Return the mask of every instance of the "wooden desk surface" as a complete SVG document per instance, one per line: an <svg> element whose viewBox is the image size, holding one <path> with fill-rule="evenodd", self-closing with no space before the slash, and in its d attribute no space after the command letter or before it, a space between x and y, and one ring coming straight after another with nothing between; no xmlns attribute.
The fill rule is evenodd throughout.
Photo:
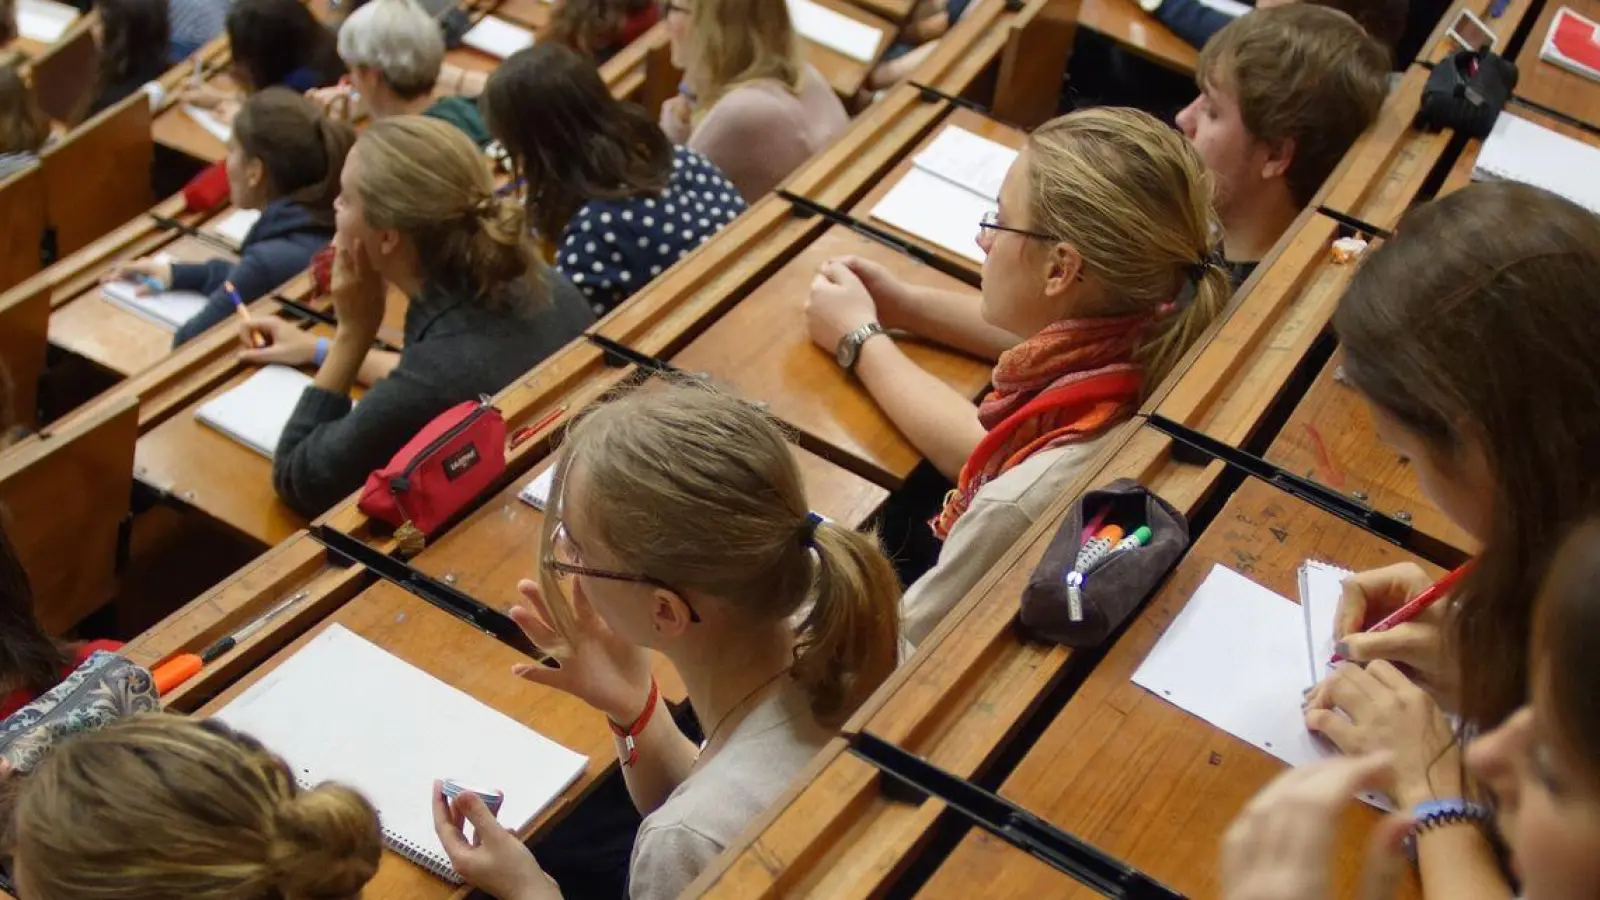
<svg viewBox="0 0 1600 900"><path fill-rule="evenodd" d="M1336 379L1341 356L1337 353L1322 369L1265 455L1269 461L1361 500L1379 511L1409 522L1418 533L1440 548L1424 553L1442 564L1455 562L1451 555L1465 556L1476 552L1478 543L1442 514L1422 493L1412 466L1378 440L1365 402L1353 388Z"/></svg>
<svg viewBox="0 0 1600 900"><path fill-rule="evenodd" d="M185 154L195 159L210 163L218 162L225 157L227 148L225 144L203 128L184 111L182 103L174 102L156 115L152 125L152 135L157 144ZM214 73L206 79L206 84L217 91L226 92L238 92L239 86L225 70Z"/></svg>
<svg viewBox="0 0 1600 900"><path fill-rule="evenodd" d="M1600 83L1540 59L1540 52L1555 16L1561 8L1566 7L1591 20L1600 21L1600 0L1560 0L1560 2L1547 2L1516 59L1519 77L1515 95L1593 124L1600 124ZM1521 115L1522 110L1510 106L1511 111Z"/></svg>
<svg viewBox="0 0 1600 900"><path fill-rule="evenodd" d="M97 284L89 283L75 298L59 306L50 317L50 340L55 345L89 359L114 372L128 376L151 366L171 353L174 333L152 323L106 300ZM210 259L230 256L211 245L189 236L183 236L160 249L182 262L203 262ZM145 251L120 258L100 269L108 272L117 262L151 255Z"/></svg>
<svg viewBox="0 0 1600 900"><path fill-rule="evenodd" d="M948 263L970 273L975 284L981 275L982 264L872 217L872 210L912 168L914 157L949 127L960 128L1009 147L1020 149L1027 137L1022 131L969 109L957 107L929 134L915 145L890 172L878 181L848 212L857 219L882 229L898 238L922 247ZM974 221L971 225L974 243L978 236L979 224Z"/></svg>
<svg viewBox="0 0 1600 900"><path fill-rule="evenodd" d="M1471 9L1497 36L1495 51L1504 55L1509 40L1531 7L1533 0L1509 0L1499 16L1491 16L1490 12L1498 0L1455 0L1439 21L1418 55L1418 60L1437 62L1460 50L1460 46L1445 36L1449 27L1463 9ZM1529 34L1527 46L1534 46L1534 58L1537 59L1537 45L1543 41L1543 30ZM1520 74L1526 78L1526 71Z"/></svg>
<svg viewBox="0 0 1600 900"><path fill-rule="evenodd" d="M1286 597L1297 598L1296 569L1307 558L1323 559L1356 569L1367 569L1412 558L1392 545L1261 482L1248 478L1193 546L1155 598L1101 662L1005 782L1001 794L1196 900L1220 896L1216 869L1220 836L1245 803L1285 768L1277 759L1134 685L1129 678L1215 564L1221 562ZM971 896L978 891L988 900L1010 897L1088 897L1094 894L1052 871L1010 865L1015 855L997 852L997 839L970 832L918 895L922 897ZM1380 816L1369 808L1351 809L1343 819L1336 866L1340 897L1351 893L1362 867L1366 833ZM1414 878L1405 893L1418 896Z"/></svg>
<svg viewBox="0 0 1600 900"><path fill-rule="evenodd" d="M871 26L879 31L879 36L873 55L873 61L864 62L805 38L801 38L806 60L814 66L839 96L848 102L858 94L875 64L895 37L898 29L892 21L844 0L815 0L819 5L855 21Z"/></svg>
<svg viewBox="0 0 1600 900"><path fill-rule="evenodd" d="M1428 133L1413 126L1429 71L1419 66L1411 66L1387 98L1374 125L1355 143L1313 202L1381 228L1391 229L1412 202L1450 145L1451 132Z"/></svg>
<svg viewBox="0 0 1600 900"><path fill-rule="evenodd" d="M511 667L527 657L405 591L383 581L358 594L306 634L271 657L197 713L211 715L272 670L332 623L340 624L409 663L568 748L589 757L589 765L571 787L526 830L525 837L540 833L571 809L615 763L613 741L602 714L571 695L521 680L511 674ZM465 897L469 889L454 887L386 849L378 874L362 894L375 900Z"/></svg>
<svg viewBox="0 0 1600 900"><path fill-rule="evenodd" d="M1198 51L1152 15L1146 12L1133 0L1081 0L1078 24L1109 38L1117 44L1144 58L1181 74L1193 75L1198 62Z"/></svg>
<svg viewBox="0 0 1600 900"><path fill-rule="evenodd" d="M517 498L523 487L556 463L554 455L541 460L529 473L519 477L460 524L453 527L410 562L417 569L449 583L489 605L506 610L519 600L516 584L520 579L537 577L544 513ZM817 512L851 527L861 527L887 499L888 491L796 446L795 453L810 501Z"/></svg>
<svg viewBox="0 0 1600 900"><path fill-rule="evenodd" d="M255 373L257 367L235 364L236 374L139 438L135 455L135 477L141 482L173 496L264 547L278 544L309 523L278 499L272 484L272 461L197 420L194 412L201 404L234 387Z"/></svg>
<svg viewBox="0 0 1600 900"><path fill-rule="evenodd" d="M741 396L768 404L768 410L800 432L801 445L887 487L898 487L921 459L921 453L902 435L858 381L840 369L830 353L812 344L802 315L810 284L820 263L838 255L855 254L874 259L910 282L958 290L968 289L955 280L889 248L837 226L825 232L672 359L674 364L690 371L703 371ZM975 398L988 382L993 365L929 345L900 341L908 356L966 397Z"/></svg>

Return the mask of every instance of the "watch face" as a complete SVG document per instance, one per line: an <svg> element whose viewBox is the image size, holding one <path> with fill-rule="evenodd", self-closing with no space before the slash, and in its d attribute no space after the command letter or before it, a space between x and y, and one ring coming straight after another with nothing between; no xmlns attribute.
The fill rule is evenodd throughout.
<svg viewBox="0 0 1600 900"><path fill-rule="evenodd" d="M839 366L849 369L854 359L855 350L858 345L853 333L841 339L836 349L836 360Z"/></svg>

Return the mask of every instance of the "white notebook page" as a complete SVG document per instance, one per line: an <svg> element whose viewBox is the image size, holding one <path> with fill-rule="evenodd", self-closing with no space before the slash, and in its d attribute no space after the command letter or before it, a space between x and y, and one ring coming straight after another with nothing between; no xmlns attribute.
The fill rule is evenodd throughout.
<svg viewBox="0 0 1600 900"><path fill-rule="evenodd" d="M871 210L872 217L980 264L985 258L976 241L983 217L997 208L998 193L1009 168L1019 152L953 125L946 128L913 158L913 166Z"/></svg>
<svg viewBox="0 0 1600 900"><path fill-rule="evenodd" d="M795 30L806 39L863 63L873 62L885 33L871 25L861 22L811 0L788 0L788 7Z"/></svg>
<svg viewBox="0 0 1600 900"><path fill-rule="evenodd" d="M19 35L29 40L48 45L57 42L80 14L75 8L52 0L19 0L15 9L17 31Z"/></svg>
<svg viewBox="0 0 1600 900"><path fill-rule="evenodd" d="M551 465L546 468L533 479L529 481L519 493L519 499L541 511L546 509L553 484L555 466Z"/></svg>
<svg viewBox="0 0 1600 900"><path fill-rule="evenodd" d="M260 369L239 385L214 397L195 410L197 420L271 459L275 453L279 438L306 388L313 383L313 377L295 369L280 365L269 365Z"/></svg>
<svg viewBox="0 0 1600 900"><path fill-rule="evenodd" d="M913 158L916 167L950 181L992 201L997 201L1006 173L1019 154L1017 150L958 127L947 127Z"/></svg>
<svg viewBox="0 0 1600 900"><path fill-rule="evenodd" d="M493 15L487 15L463 35L462 41L466 45L502 60L523 49L533 46L535 39L533 33Z"/></svg>
<svg viewBox="0 0 1600 900"><path fill-rule="evenodd" d="M226 215L214 220L206 226L207 229L230 240L235 245L242 246L247 235L261 217L261 210L235 209Z"/></svg>
<svg viewBox="0 0 1600 900"><path fill-rule="evenodd" d="M195 292L181 291L168 291L139 295L140 286L131 282L118 281L101 285L102 296L109 302L168 332L172 332L199 313L207 304L207 296Z"/></svg>
<svg viewBox="0 0 1600 900"><path fill-rule="evenodd" d="M1600 150L1523 118L1503 112L1496 121L1490 136L1483 142L1472 175L1477 180L1494 179L1518 181L1553 192L1600 215Z"/></svg>
<svg viewBox="0 0 1600 900"><path fill-rule="evenodd" d="M335 623L215 715L220 720L255 737L288 762L300 780L310 786L332 780L359 790L378 809L386 836L443 857L432 819L432 781L449 778L505 794L498 820L513 831L523 828L566 789L587 765L587 758L559 745L466 694L394 656Z"/></svg>
<svg viewBox="0 0 1600 900"><path fill-rule="evenodd" d="M1306 609L1220 564L1215 566L1133 675L1133 682L1198 717L1290 765L1297 766L1338 754L1332 747L1306 729L1302 707L1305 690L1316 682L1308 657L1307 622L1316 623L1309 644L1331 651L1333 622L1339 600L1338 583L1328 572L1317 573ZM1362 800L1382 806L1382 798L1363 794Z"/></svg>

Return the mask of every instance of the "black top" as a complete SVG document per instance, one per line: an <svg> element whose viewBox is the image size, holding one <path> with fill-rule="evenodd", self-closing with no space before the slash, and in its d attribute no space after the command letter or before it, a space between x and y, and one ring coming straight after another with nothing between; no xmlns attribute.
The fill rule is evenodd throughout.
<svg viewBox="0 0 1600 900"><path fill-rule="evenodd" d="M594 318L578 293L559 273L545 272L552 299L533 313L487 309L469 292L432 284L410 302L404 329L405 344L398 366L354 404L348 396L307 387L281 436L273 461L274 488L287 505L306 517L318 516L361 486L370 472L383 466L428 423L454 405L498 392L583 332Z"/></svg>
<svg viewBox="0 0 1600 900"><path fill-rule="evenodd" d="M131 73L129 77L117 83L103 87L90 106L87 117L91 117L115 105L142 88L144 84L159 78L170 68L164 58L158 58L149 61L144 67Z"/></svg>

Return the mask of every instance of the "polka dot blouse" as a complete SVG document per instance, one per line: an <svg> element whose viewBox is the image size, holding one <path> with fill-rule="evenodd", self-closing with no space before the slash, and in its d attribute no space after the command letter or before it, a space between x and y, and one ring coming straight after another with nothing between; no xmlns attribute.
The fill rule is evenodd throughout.
<svg viewBox="0 0 1600 900"><path fill-rule="evenodd" d="M683 146L674 147L673 171L668 186L657 194L620 200L594 200L582 206L570 221L559 239L556 268L580 290L598 315L604 315L740 214L747 206L735 188L706 157Z"/></svg>

